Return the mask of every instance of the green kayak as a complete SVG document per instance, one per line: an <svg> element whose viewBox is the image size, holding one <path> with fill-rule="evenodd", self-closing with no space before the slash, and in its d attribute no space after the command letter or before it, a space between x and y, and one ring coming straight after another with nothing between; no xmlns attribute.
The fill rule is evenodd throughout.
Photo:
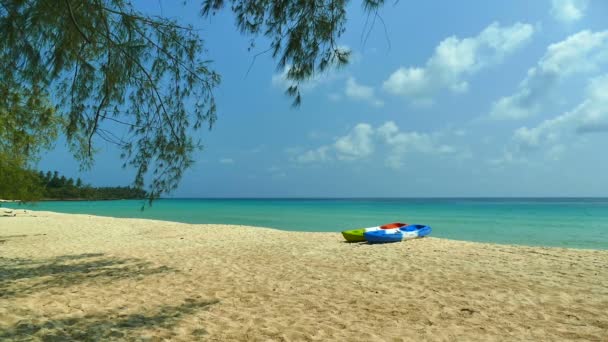
<svg viewBox="0 0 608 342"><path fill-rule="evenodd" d="M346 241L351 242L362 242L366 241L364 237L364 234L366 231L365 227L360 229L357 229L342 231L342 234Z"/></svg>

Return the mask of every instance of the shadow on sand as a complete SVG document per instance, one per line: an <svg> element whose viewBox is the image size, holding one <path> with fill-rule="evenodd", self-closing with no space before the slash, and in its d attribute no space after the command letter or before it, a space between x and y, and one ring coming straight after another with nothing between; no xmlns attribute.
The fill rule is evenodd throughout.
<svg viewBox="0 0 608 342"><path fill-rule="evenodd" d="M173 272L175 271L165 266L155 266L148 262L140 259L126 258L106 257L102 254L79 254L39 260L14 258L0 258L0 299L25 296L36 292L50 289L55 287L62 288L89 282L102 283L110 283L118 279L129 278L137 278L154 274Z"/></svg>
<svg viewBox="0 0 608 342"><path fill-rule="evenodd" d="M150 312L125 315L115 311L104 312L103 314L88 315L76 318L65 318L48 320L41 322L26 320L21 321L12 327L0 332L0 340L6 340L11 341L15 340L24 341L34 340L51 341L86 341L129 340L141 338L151 332L150 329L161 330L164 339L169 338L174 334L171 330L183 317L205 309L220 301L203 301L191 299L186 299L184 303L174 306L162 306ZM195 336L207 334L204 329L198 328L191 333Z"/></svg>
<svg viewBox="0 0 608 342"><path fill-rule="evenodd" d="M127 313L121 308L77 317L41 318L34 313L24 313L26 318L11 326L0 327L0 341L31 341L95 341L137 339L151 332L160 330L164 339L173 335L172 328L185 316L193 314L220 301L217 300L205 300L187 298L178 305L166 305L136 313ZM112 282L121 279L139 279L146 276L177 271L164 266L155 266L142 259L109 257L102 254L80 254L63 256L47 259L0 258L0 301L12 298L17 298L56 288L62 290L71 286L91 283L112 286ZM205 335L205 329L200 328L191 332L195 335Z"/></svg>

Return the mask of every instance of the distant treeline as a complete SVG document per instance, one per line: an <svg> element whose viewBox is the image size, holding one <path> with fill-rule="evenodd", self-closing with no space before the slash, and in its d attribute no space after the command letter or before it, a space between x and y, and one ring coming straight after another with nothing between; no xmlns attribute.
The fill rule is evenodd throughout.
<svg viewBox="0 0 608 342"><path fill-rule="evenodd" d="M45 172L41 171L37 173L43 189L42 199L48 199L71 200L95 200L118 199L142 199L147 197L146 191L131 187L95 187L83 183L81 179L67 178L56 171L52 172Z"/></svg>

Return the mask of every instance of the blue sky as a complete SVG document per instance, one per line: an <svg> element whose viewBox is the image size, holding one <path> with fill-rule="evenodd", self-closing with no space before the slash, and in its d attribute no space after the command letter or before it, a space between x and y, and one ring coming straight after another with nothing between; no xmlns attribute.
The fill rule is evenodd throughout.
<svg viewBox="0 0 608 342"><path fill-rule="evenodd" d="M304 87L302 107L291 109L291 99L283 94L287 84L270 55L260 55L247 73L254 54L267 48L268 42L260 38L254 51L248 51L249 39L235 30L232 16L227 10L208 20L197 16L199 1L176 7L172 1L141 1L138 5L142 11L172 17L201 29L213 66L222 76L222 83L216 92L219 119L212 130L199 132L206 149L196 155L196 162L172 197L389 197L458 196L605 196L608 183L608 160L603 153L608 143L608 4L603 0L535 1L420 1L389 3L379 13L387 29L378 20L366 40L366 16L357 1L349 5L347 31L339 43L353 51L350 66L318 75ZM56 170L98 185L129 184L134 172L120 169L119 151L101 141L94 169L82 173L61 142L40 161L39 168Z"/></svg>

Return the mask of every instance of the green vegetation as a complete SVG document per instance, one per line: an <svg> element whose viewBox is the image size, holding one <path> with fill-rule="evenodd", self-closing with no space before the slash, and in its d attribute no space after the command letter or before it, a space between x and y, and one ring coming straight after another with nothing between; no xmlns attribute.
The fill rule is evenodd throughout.
<svg viewBox="0 0 608 342"><path fill-rule="evenodd" d="M41 197L43 192L36 173L29 169L29 165L35 163L41 150L50 148L57 137L61 124L61 119L57 117L55 111L50 104L38 90L18 92L11 89L0 79L0 199L18 199L28 201L35 200Z"/></svg>
<svg viewBox="0 0 608 342"><path fill-rule="evenodd" d="M5 190L0 189L0 195L24 199L37 197L41 189L24 185L25 179L30 179L39 151L50 148L60 128L76 158L85 169L93 164L96 142L104 141L116 144L122 151L123 166L135 169L134 187L140 189L148 186L150 200L176 188L184 171L193 164L193 154L203 146L195 137L196 131L206 126L210 129L217 118L214 92L220 81L220 75L213 71L204 48L204 31L200 31L169 18L147 15L136 10L131 0L0 0L0 128L4 127L7 132L0 132L0 169L0 174L15 176L19 182L4 184ZM345 29L347 0L272 0L201 0L202 20L227 6L235 14L237 29L252 37L251 48L256 37L263 36L271 42L267 50L277 61L277 68L289 67L287 77L293 83L285 92L294 98L294 106L301 102L299 85L327 68L348 63L349 51L339 47L338 41ZM378 8L384 4L384 0L363 0L362 4L375 23Z"/></svg>
<svg viewBox="0 0 608 342"><path fill-rule="evenodd" d="M56 171L52 173L49 171L45 173L41 171L38 173L34 173L42 189L41 198L45 199L62 200L96 200L119 199L142 199L147 197L146 192L140 189L129 187L94 187L90 185L83 184L82 180L79 178L75 180L72 178L67 178Z"/></svg>
<svg viewBox="0 0 608 342"><path fill-rule="evenodd" d="M20 166L16 165L13 158L3 157L0 154L0 199L11 200L33 201L40 199L43 195L44 190L36 172L21 168Z"/></svg>

